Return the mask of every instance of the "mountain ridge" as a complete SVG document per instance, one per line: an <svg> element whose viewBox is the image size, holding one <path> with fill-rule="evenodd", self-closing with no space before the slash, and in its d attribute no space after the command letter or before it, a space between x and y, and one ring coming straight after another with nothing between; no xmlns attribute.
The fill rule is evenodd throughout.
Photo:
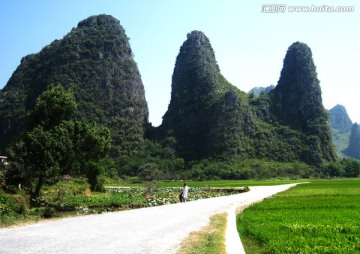
<svg viewBox="0 0 360 254"><path fill-rule="evenodd" d="M247 159L256 157L283 161L302 160L312 164L319 164L325 161L333 161L336 157L331 142L330 128L328 124L328 117L322 104L321 91L310 49L306 44L297 42L290 46L284 60L284 66L277 86L267 94L252 98L242 91L225 80L221 74L216 62L215 55L208 39L204 34L198 31L192 31L181 47L176 60L173 77L171 99L168 109L163 118L163 123L159 128L164 136L170 137L176 141L178 154L188 160L210 158L219 158L231 160L235 158ZM289 100L282 94L291 94ZM298 78L303 83L295 83ZM211 58L201 58L207 55ZM208 52L205 55L199 52Z"/></svg>
<svg viewBox="0 0 360 254"><path fill-rule="evenodd" d="M97 15L79 22L78 26L60 40L56 40L36 54L24 57L6 86L0 93L0 148L2 152L12 139L29 128L26 121L27 111L31 109L37 96L49 85L59 83L72 90L77 101L80 113L75 118L102 123L111 130L113 141L113 149L111 155L118 158L136 153L143 143L146 133L152 132L151 138L159 142L169 144L179 158L183 158L186 163L204 160L219 160L228 161L252 159L256 158L283 162L302 161L312 165L319 165L324 162L334 161L336 157L332 147L327 115L322 104L321 91L310 49L305 43L296 42L289 47L284 59L284 64L277 86L268 93L263 93L256 97L249 95L227 81L221 73L210 41L202 31L191 31L182 45L176 58L172 80L171 98L168 109L164 115L162 124L156 128L150 128L148 120L148 111L144 88L127 36L119 21L108 15Z"/></svg>

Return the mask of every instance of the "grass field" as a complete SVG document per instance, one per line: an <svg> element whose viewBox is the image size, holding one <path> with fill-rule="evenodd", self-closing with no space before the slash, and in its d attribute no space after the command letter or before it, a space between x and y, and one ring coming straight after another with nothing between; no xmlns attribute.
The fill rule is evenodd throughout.
<svg viewBox="0 0 360 254"><path fill-rule="evenodd" d="M250 253L360 253L360 179L354 180L346 180L312 181L311 183L299 185L287 191L248 208L242 213L238 215L237 221L238 227L246 252Z"/></svg>

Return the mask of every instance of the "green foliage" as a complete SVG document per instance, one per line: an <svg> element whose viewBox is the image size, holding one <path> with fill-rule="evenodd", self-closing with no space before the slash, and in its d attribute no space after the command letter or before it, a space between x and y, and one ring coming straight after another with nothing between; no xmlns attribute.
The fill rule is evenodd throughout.
<svg viewBox="0 0 360 254"><path fill-rule="evenodd" d="M193 165L186 175L189 179L204 180L208 180L229 179L233 180L237 179L239 180L260 179L283 178L297 179L306 178L316 175L314 168L302 162L297 161L289 163L270 161L266 161L253 159L251 160L241 160L230 163L219 161L215 161L203 160Z"/></svg>
<svg viewBox="0 0 360 254"><path fill-rule="evenodd" d="M46 90L49 85L60 83L71 89L75 98L78 110L72 119L76 121L96 122L107 127L111 130L113 148L112 155L117 156L131 153L136 150L144 135L143 125L147 122L148 112L143 86L137 66L134 60L131 48L124 30L117 20L108 15L100 15L90 17L82 22L61 40L56 40L42 49L39 53L30 55L23 58L20 64L0 94L0 153L4 153L9 143L22 133L28 131L31 127L26 118L26 113L31 110L40 111L33 114L36 122L41 121L45 124L58 124L57 117L62 117L62 113L67 114L67 110L72 109L74 105L70 105L66 100L55 97L50 108L46 103L38 104L38 108L34 108L39 95ZM53 119L47 119L47 110L58 111L57 115L52 115ZM57 87L52 88L61 92ZM60 106L66 104L68 108Z"/></svg>
<svg viewBox="0 0 360 254"><path fill-rule="evenodd" d="M165 142L162 144L155 141L145 140L141 145L139 150L138 150L130 156L123 156L114 160L117 173L124 178L138 176L142 180L149 181L147 180L170 179L179 179L181 174L184 170L185 166L184 160L176 157L174 149L170 147ZM149 172L149 176L145 175Z"/></svg>
<svg viewBox="0 0 360 254"><path fill-rule="evenodd" d="M13 184L22 183L28 191L30 195L30 200L32 205L39 205L40 190L45 183L52 184L57 182L60 174L70 173L77 174L82 173L81 169L87 161L97 162L100 158L104 158L110 149L110 131L105 127L94 124L90 124L83 122L66 121L74 107L75 103L73 96L59 85L56 87L50 87L44 94L40 96L38 102L40 106L36 105L32 115L38 117L45 108L54 109L46 111L45 116L45 121L40 120L34 123L35 127L17 140L8 150L9 159L11 160L10 167L6 174L9 182ZM90 165L87 172L93 172L88 174L91 185L94 189L100 189L101 185L98 179L100 172L95 173ZM52 106L52 103L58 103L57 99L62 98L71 106L62 105L63 108L71 108L60 114L58 105Z"/></svg>
<svg viewBox="0 0 360 254"><path fill-rule="evenodd" d="M90 162L85 163L84 167L85 169L86 175L88 179L89 184L92 191L105 191L105 189L103 183L99 178L101 174L103 174L105 170L103 166L100 164L92 161L88 161Z"/></svg>
<svg viewBox="0 0 360 254"><path fill-rule="evenodd" d="M56 174L85 175L85 162L97 161L108 153L114 159L106 165L105 176L110 177L136 177L152 179L179 179L183 177L192 177L198 179L252 179L281 176L292 177L306 177L314 174L313 169L301 162L316 166L336 160L332 147L327 115L322 105L320 88L310 48L300 42L290 46L284 60L284 65L278 85L273 91L262 93L258 96L248 95L229 83L221 73L209 40L201 31L190 32L177 57L172 80L172 93L168 110L164 115L162 127L156 128L148 125L148 114L143 85L125 32L116 19L107 15L97 15L84 20L61 40L56 40L36 54L24 57L6 86L0 93L0 152L16 137L31 129L31 124L26 118L26 112L30 112L34 127L42 126L45 140L59 140L54 144L47 144L56 163ZM14 160L15 169L11 170L12 182L19 182L21 178L21 157ZM272 164L268 161L275 161L283 165L294 162L296 170L286 168L278 170L271 165L271 170L261 165ZM262 161L259 167L253 167L245 163L257 159ZM13 148L22 146L20 137L18 143ZM48 85L63 83L68 90L59 85ZM144 139L145 130L148 140ZM193 167L194 173L188 170Z"/></svg>
<svg viewBox="0 0 360 254"><path fill-rule="evenodd" d="M142 181L148 182L159 179L161 173L158 168L158 165L154 163L147 163L145 164L140 166L139 168L139 172L138 174Z"/></svg>
<svg viewBox="0 0 360 254"><path fill-rule="evenodd" d="M259 96L247 95L231 84L221 75L214 53L208 38L202 32L194 31L189 34L186 40L183 44L177 57L172 82L172 89L171 100L167 111L164 116L162 126L158 128L158 136L153 129L152 134L158 139L171 138L175 140L174 147L178 156L184 158L186 162L207 160L221 160L232 164L234 160L258 159L285 162L302 161L309 164L318 166L327 161L335 161L336 156L332 146L330 129L328 123L328 116L323 107L321 97L321 92L310 48L305 44L297 42L290 46L284 60L284 65L278 86L268 93L263 93ZM212 177L213 170L209 170L209 174L195 176L201 178ZM237 172L235 178L252 176L241 176ZM200 171L195 167L196 172Z"/></svg>
<svg viewBox="0 0 360 254"><path fill-rule="evenodd" d="M35 199L39 197L42 185L47 182L55 181L59 173L59 164L60 158L56 148L57 146L57 141L54 137L51 132L44 130L42 126L38 126L31 131L27 133L18 141L11 146L8 151L9 158L13 163L10 164L10 168L6 175L10 181L15 180L14 177L20 177L25 187L29 192L31 197L31 201L35 201Z"/></svg>
<svg viewBox="0 0 360 254"><path fill-rule="evenodd" d="M360 180L333 180L331 181L320 181L299 185L287 191L248 208L238 216L237 221L239 231L247 253L253 253L250 246L256 245L260 249L255 253L356 253L360 251L360 224L359 222Z"/></svg>
<svg viewBox="0 0 360 254"><path fill-rule="evenodd" d="M64 87L60 83L56 86L51 86L39 96L36 100L35 108L30 112L30 116L34 125L42 125L46 129L59 125L63 120L69 120L76 110L77 106L73 93L70 91L66 91Z"/></svg>
<svg viewBox="0 0 360 254"><path fill-rule="evenodd" d="M322 165L321 170L322 177L358 177L360 174L360 161L348 158L344 158L340 160L335 162L327 163Z"/></svg>

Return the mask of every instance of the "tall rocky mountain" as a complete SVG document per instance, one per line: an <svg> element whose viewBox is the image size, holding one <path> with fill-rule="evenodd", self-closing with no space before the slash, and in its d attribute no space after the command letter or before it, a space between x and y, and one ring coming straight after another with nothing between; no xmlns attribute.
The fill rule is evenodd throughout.
<svg viewBox="0 0 360 254"><path fill-rule="evenodd" d="M6 85L0 92L0 152L3 153L6 147L15 137L29 128L26 118L27 112L33 108L36 99L49 85L59 83L73 91L77 101L79 112L76 118L101 123L109 127L113 135L114 155L132 151L142 139L144 134L144 126L148 121L148 110L142 81L127 37L123 28L118 20L108 15L91 16L81 22L60 40L56 40L36 54L32 54L24 57Z"/></svg>
<svg viewBox="0 0 360 254"><path fill-rule="evenodd" d="M328 116L322 104L321 91L316 75L315 66L313 62L310 48L302 43L295 43L289 47L284 62L284 66L277 87L268 94L264 93L256 97L249 96L228 82L221 74L208 38L202 32L194 31L188 35L186 40L181 47L177 57L172 80L172 88L171 99L168 109L163 118L163 122L159 129L161 136L170 139L174 145L179 155L189 161L210 158L221 158L231 160L237 158L263 158L282 161L302 160L311 164L319 164L325 161L333 161L336 156L332 146Z"/></svg>
<svg viewBox="0 0 360 254"><path fill-rule="evenodd" d="M232 85L222 76L209 40L201 31L193 31L187 35L187 39L183 44L177 57L172 79L172 87L171 100L168 109L163 118L163 122L160 128L165 135L175 138L177 150L180 156L190 160L198 160L203 158L215 156L220 157L225 154L231 154L231 156L235 156L240 152L237 143L245 142L248 137L244 136L244 133L248 133L253 126L246 94L242 92Z"/></svg>
<svg viewBox="0 0 360 254"><path fill-rule="evenodd" d="M347 149L344 152L346 155L360 160L360 126L356 123L354 123L352 127L350 136L349 141L349 145Z"/></svg>
<svg viewBox="0 0 360 254"><path fill-rule="evenodd" d="M333 141L335 145L337 152L340 157L342 157L346 156L343 152L349 145L349 140L353 124L351 120L348 115L345 107L341 105L336 105L331 109L329 110L330 126L331 128Z"/></svg>
<svg viewBox="0 0 360 254"><path fill-rule="evenodd" d="M285 57L283 67L279 81L272 95L274 111L280 123L287 125L296 130L299 130L306 134L306 141L313 151L315 160L320 161L323 159L330 160L334 159L335 155L332 143L330 127L328 123L328 115L322 104L321 89L317 77L316 68L313 61L311 49L306 44L299 42L295 42L289 47Z"/></svg>

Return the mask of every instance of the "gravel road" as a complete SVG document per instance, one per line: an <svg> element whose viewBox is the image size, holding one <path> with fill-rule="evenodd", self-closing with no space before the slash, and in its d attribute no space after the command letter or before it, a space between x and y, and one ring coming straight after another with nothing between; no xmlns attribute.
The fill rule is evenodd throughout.
<svg viewBox="0 0 360 254"><path fill-rule="evenodd" d="M246 193L170 205L94 215L41 222L26 226L0 229L0 254L15 253L80 253L106 253L147 254L176 253L180 243L190 232L197 231L208 224L210 216L219 213L233 211L234 207L246 206L292 187L292 185L250 187L251 191ZM235 230L229 231L233 233L227 233L227 247L229 254L232 249L239 249ZM191 185L189 194L191 195Z"/></svg>

